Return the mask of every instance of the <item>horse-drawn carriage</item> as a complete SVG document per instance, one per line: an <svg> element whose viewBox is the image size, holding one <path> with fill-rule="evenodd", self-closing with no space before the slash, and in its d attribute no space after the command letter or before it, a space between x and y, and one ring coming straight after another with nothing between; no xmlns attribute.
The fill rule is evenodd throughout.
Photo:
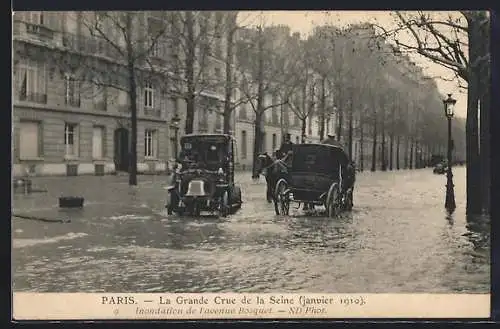
<svg viewBox="0 0 500 329"><path fill-rule="evenodd" d="M351 164L348 156L340 146L325 144L297 144L292 147L291 160L291 165L287 166L286 172L281 172L275 186L274 193L274 202L277 215L288 215L291 201L301 203L313 208L316 204L325 206L329 217L335 217L341 210L351 210L353 205L353 192L355 176L355 170Z"/></svg>
<svg viewBox="0 0 500 329"><path fill-rule="evenodd" d="M241 207L242 201L240 188L234 183L234 164L235 140L233 136L222 134L192 134L181 137L181 150L174 175L173 184L167 188L169 193L166 207L169 214L176 213L180 215L187 213L198 217L201 211L217 212L224 217Z"/></svg>

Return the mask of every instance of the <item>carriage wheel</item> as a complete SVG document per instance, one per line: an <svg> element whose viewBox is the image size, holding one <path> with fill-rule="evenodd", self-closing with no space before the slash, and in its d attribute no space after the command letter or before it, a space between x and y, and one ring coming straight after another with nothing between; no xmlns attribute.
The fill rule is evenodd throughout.
<svg viewBox="0 0 500 329"><path fill-rule="evenodd" d="M327 201L326 205L328 217L333 218L334 218L338 215L339 211L338 196L338 188L336 185L332 190L329 198Z"/></svg>
<svg viewBox="0 0 500 329"><path fill-rule="evenodd" d="M219 213L221 217L227 217L229 213L230 208L229 203L229 198L228 191L224 191L219 204Z"/></svg>
<svg viewBox="0 0 500 329"><path fill-rule="evenodd" d="M280 181L277 186L275 192L275 211L277 215L283 215L287 216L289 214L289 210L290 202L288 194L284 192L287 188L287 183L284 181Z"/></svg>

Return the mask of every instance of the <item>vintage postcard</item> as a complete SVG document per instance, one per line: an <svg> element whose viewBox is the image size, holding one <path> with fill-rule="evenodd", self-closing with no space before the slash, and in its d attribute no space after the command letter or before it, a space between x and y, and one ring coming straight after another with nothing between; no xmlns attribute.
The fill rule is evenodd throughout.
<svg viewBox="0 0 500 329"><path fill-rule="evenodd" d="M490 150L489 131L490 93L489 12L477 11L81 11L13 11L12 234L13 320L169 319L490 318Z"/></svg>

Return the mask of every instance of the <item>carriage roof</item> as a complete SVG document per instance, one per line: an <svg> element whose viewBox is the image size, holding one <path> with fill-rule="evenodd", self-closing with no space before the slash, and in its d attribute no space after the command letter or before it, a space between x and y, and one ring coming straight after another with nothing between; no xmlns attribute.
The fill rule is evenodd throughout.
<svg viewBox="0 0 500 329"><path fill-rule="evenodd" d="M291 172L295 171L317 173L322 173L329 174L337 171L339 167L345 165L349 162L349 158L344 149L340 146L328 144L310 143L306 144L296 144L292 146L293 154L292 165Z"/></svg>
<svg viewBox="0 0 500 329"><path fill-rule="evenodd" d="M234 136L227 134L209 133L194 133L190 134L187 134L181 137L184 138L203 137L223 137L229 139L234 139Z"/></svg>

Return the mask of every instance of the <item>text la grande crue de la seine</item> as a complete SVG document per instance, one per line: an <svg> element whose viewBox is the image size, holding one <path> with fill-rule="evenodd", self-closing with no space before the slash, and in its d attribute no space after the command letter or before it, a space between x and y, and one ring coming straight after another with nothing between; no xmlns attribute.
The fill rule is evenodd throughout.
<svg viewBox="0 0 500 329"><path fill-rule="evenodd" d="M246 304L267 305L295 305L303 307L313 305L325 305L342 304L346 305L355 304L362 306L367 302L362 298L351 298L347 296L343 297L335 296L307 296L303 295L295 296L271 295L262 296L256 295L247 295L243 294L238 296L223 296L217 295L209 297L202 295L195 297L187 297L182 295L170 296L158 296L154 298L150 298L141 300L136 296L101 296L101 304L110 305L129 305L147 303L153 303L159 305L198 306L209 305L215 305L226 306Z"/></svg>

